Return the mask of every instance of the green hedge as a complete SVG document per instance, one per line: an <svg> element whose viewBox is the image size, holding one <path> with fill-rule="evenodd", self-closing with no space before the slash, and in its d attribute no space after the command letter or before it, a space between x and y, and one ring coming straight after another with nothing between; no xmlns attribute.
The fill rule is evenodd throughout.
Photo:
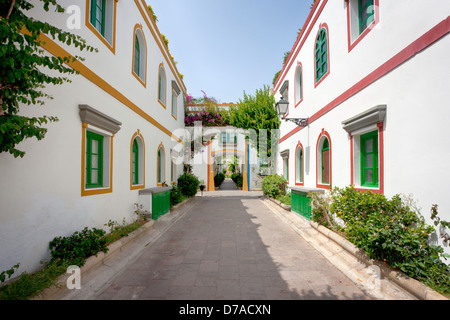
<svg viewBox="0 0 450 320"><path fill-rule="evenodd" d="M231 176L231 178L238 187L242 188L243 184L243 175L240 173L233 173Z"/></svg>
<svg viewBox="0 0 450 320"><path fill-rule="evenodd" d="M215 187L219 187L222 184L226 177L225 176L223 173L219 173L214 177L214 181Z"/></svg>

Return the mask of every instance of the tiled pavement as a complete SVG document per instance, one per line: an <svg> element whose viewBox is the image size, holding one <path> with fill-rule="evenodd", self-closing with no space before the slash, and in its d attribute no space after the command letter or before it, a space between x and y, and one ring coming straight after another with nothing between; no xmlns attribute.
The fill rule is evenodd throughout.
<svg viewBox="0 0 450 320"><path fill-rule="evenodd" d="M271 211L259 198L260 193L250 192L232 191L232 181L226 181L222 191L212 192L205 192L203 197L198 197L194 206L156 241L146 248L138 258L124 269L108 286L93 298L106 300L117 299L125 300L138 299L235 300L243 300L342 299L371 299L366 294Z"/></svg>

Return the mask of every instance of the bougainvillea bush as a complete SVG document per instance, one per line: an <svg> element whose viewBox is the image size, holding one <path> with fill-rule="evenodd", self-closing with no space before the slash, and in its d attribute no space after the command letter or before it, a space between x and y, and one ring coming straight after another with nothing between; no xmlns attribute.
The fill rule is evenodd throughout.
<svg viewBox="0 0 450 320"><path fill-rule="evenodd" d="M202 125L207 127L212 126L225 126L228 124L226 120L221 114L220 112L214 111L202 110L202 111L194 113L188 114L186 115L185 120L185 125L188 126L194 126L195 122L199 121L203 124Z"/></svg>

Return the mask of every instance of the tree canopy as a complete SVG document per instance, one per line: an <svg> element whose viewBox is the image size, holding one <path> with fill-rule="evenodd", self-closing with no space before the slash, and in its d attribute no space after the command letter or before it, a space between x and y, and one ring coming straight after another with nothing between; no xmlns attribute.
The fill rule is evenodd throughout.
<svg viewBox="0 0 450 320"><path fill-rule="evenodd" d="M83 59L77 56L69 57L58 57L47 55L42 48L41 34L43 34L56 41L74 46L80 50L95 51L96 49L90 46L80 37L53 26L48 23L39 21L25 14L38 3L42 5L44 10L48 12L51 6L57 13L64 13L65 9L58 4L56 0L0 0L0 105L0 152L9 152L16 157L23 157L25 152L17 149L17 145L25 139L34 137L39 140L43 139L48 129L41 125L59 120L52 116L30 117L19 115L20 105L44 105L45 101L53 98L44 91L46 85L59 85L71 81L66 77L49 75L49 70L55 70L64 76L78 73L66 64Z"/></svg>
<svg viewBox="0 0 450 320"><path fill-rule="evenodd" d="M254 147L258 150L259 155L263 157L266 155L261 152L264 150L264 143L267 147L267 156L270 156L272 152L272 134L274 139L278 140L278 130L280 125L280 121L275 106L275 98L268 86L264 86L263 88L256 91L254 96L248 95L244 92L244 96L242 100L240 100L236 107L230 107L230 113L229 124L236 127L248 130L252 129L254 130L250 133L256 136L250 136L250 141Z"/></svg>

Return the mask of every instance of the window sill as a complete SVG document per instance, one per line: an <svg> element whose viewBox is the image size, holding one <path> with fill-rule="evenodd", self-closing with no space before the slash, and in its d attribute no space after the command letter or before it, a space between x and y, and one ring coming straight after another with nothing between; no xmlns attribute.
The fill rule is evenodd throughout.
<svg viewBox="0 0 450 320"><path fill-rule="evenodd" d="M104 188L84 188L81 193L81 197L88 196L103 194L112 193L112 187L108 187Z"/></svg>
<svg viewBox="0 0 450 320"><path fill-rule="evenodd" d="M355 186L355 190L362 192L366 192L368 191L370 192L383 194L383 190L380 189L380 187L371 187L359 186Z"/></svg>

